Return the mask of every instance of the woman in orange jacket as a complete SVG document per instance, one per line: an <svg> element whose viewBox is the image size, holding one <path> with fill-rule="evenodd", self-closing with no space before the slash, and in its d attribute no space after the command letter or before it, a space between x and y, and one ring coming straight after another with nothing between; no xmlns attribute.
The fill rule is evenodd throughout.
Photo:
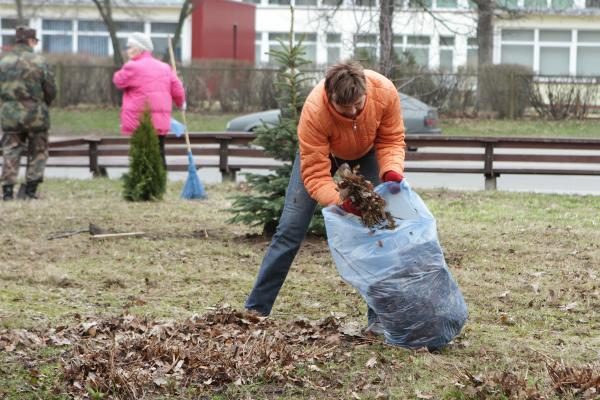
<svg viewBox="0 0 600 400"><path fill-rule="evenodd" d="M269 314L296 254L304 238L318 201L322 206L339 205L347 212L358 214L350 199L341 199L333 179L334 173L341 164L347 163L352 167L359 165L361 174L376 185L381 181L401 181L403 177L405 150L405 132L399 96L394 84L387 78L371 70L364 70L360 64L351 61L337 64L328 69L325 80L319 83L311 92L304 105L298 127L299 155L295 159L286 195L284 208L275 234L264 258L253 289L246 302L246 308L264 315ZM369 309L369 325L373 332L377 332L377 316Z"/></svg>

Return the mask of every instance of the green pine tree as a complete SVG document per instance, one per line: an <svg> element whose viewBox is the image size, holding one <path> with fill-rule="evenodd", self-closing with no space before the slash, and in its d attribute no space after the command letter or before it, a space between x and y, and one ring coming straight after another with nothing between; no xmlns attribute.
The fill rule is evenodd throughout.
<svg viewBox="0 0 600 400"><path fill-rule="evenodd" d="M265 175L249 174L245 175L251 193L235 196L231 212L236 215L229 222L239 222L252 226L262 226L264 235L272 235L275 231L284 205L285 193L298 147L297 128L302 107L306 98L308 78L301 68L311 62L302 57L305 53L301 39L297 44L293 44L293 8L289 43L280 42L281 49L268 52L280 67L275 84L278 90L278 102L281 114L278 124L271 127L264 125L256 131L257 136L255 143L263 147L267 153L274 158L286 162L283 166L276 169L274 174ZM311 233L324 234L324 223L319 209L308 228Z"/></svg>
<svg viewBox="0 0 600 400"><path fill-rule="evenodd" d="M152 123L150 111L146 109L141 117L139 126L135 131L130 142L129 157L129 172L123 176L124 184L124 189L123 196L128 201L148 201L161 200L166 190L167 173L164 167L160 153L157 134Z"/></svg>

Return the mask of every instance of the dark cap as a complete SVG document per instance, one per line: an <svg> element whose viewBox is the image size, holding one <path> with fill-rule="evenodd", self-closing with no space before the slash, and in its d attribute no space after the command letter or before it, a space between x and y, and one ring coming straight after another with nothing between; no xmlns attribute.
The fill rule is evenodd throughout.
<svg viewBox="0 0 600 400"><path fill-rule="evenodd" d="M29 39L33 39L38 40L36 36L36 30L28 27L26 26L17 26L15 34L15 38L16 42L26 42L28 38Z"/></svg>

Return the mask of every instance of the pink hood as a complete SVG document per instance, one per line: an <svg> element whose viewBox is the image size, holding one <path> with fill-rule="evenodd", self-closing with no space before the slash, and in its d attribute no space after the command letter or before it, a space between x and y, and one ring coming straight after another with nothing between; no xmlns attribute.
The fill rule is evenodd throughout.
<svg viewBox="0 0 600 400"><path fill-rule="evenodd" d="M145 107L149 106L152 116L152 122L159 135L166 135L169 131L172 107L173 102L180 108L185 101L185 95L182 83L168 65L152 57L151 52L144 52L128 62L118 71L113 75L113 83L120 89L124 91L121 113L121 132L126 135L131 135L138 125L140 116Z"/></svg>

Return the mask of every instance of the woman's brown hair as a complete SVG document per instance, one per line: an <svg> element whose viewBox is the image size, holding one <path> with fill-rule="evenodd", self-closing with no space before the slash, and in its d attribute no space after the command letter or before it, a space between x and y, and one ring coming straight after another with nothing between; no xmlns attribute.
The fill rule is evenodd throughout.
<svg viewBox="0 0 600 400"><path fill-rule="evenodd" d="M329 68L326 73L325 84L326 93L329 101L342 105L347 105L354 102L366 93L366 79L362 65L355 61L346 61L334 65Z"/></svg>

